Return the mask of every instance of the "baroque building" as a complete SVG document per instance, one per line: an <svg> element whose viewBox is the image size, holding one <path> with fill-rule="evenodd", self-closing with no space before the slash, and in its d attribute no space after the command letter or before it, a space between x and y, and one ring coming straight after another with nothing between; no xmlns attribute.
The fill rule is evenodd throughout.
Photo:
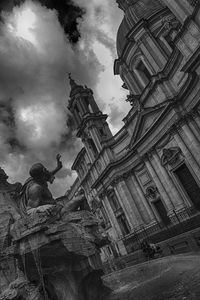
<svg viewBox="0 0 200 300"><path fill-rule="evenodd" d="M200 8L199 1L191 0L117 0L119 7L125 13L117 34L117 50L118 56L114 64L114 75L120 75L124 83L123 87L131 91L126 100L131 103L131 108L124 120L124 125L116 135L112 134L106 121L107 116L100 111L94 98L92 90L77 84L70 77L71 91L69 105L69 109L73 116L77 127L77 137L82 140L84 147L78 154L71 168L77 172L78 177L67 194L70 199L81 186L85 190L90 205L103 221L103 226L113 242L104 250L114 254L117 252L122 255L134 251L138 246L138 240L161 231L163 227L170 228L180 220L199 213L200 207L200 78Z"/></svg>

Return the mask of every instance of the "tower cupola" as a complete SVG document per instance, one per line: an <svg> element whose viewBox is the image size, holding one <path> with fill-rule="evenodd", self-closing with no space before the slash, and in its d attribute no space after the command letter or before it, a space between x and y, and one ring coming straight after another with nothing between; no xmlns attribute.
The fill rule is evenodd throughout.
<svg viewBox="0 0 200 300"><path fill-rule="evenodd" d="M78 85L69 73L69 80L71 88L70 94L70 98L68 108L72 114L77 128L77 137L81 138L84 145L88 153L91 158L91 161L95 160L102 148L105 140L107 140L113 136L106 121L107 115L102 113L99 108L94 98L92 90L86 86Z"/></svg>

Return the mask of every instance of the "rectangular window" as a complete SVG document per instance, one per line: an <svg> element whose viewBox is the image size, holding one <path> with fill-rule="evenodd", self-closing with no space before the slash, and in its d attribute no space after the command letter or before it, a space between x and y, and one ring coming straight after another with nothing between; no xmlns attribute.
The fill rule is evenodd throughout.
<svg viewBox="0 0 200 300"><path fill-rule="evenodd" d="M150 82L151 76L152 76L150 72L141 59L139 63L138 62L137 68L136 68L139 73L144 81L145 81L146 84L148 84L149 80Z"/></svg>
<svg viewBox="0 0 200 300"><path fill-rule="evenodd" d="M89 98L85 98L85 102L88 109L90 113L93 113L93 111L88 99Z"/></svg>

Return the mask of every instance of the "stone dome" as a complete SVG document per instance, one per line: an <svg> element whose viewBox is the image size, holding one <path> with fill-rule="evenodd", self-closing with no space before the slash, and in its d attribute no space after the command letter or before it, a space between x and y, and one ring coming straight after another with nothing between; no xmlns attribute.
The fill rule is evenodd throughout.
<svg viewBox="0 0 200 300"><path fill-rule="evenodd" d="M147 19L154 14L160 10L164 8L164 7L160 0L139 0L137 1L133 0L129 2L129 5L125 12L125 14L121 24L118 30L117 37L117 48L118 56L121 56L122 53L127 40L126 37L129 31L142 19Z"/></svg>

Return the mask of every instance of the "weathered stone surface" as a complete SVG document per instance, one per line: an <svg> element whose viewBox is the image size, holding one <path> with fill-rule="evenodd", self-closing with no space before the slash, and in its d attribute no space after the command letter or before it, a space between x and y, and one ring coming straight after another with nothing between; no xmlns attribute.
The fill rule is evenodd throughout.
<svg viewBox="0 0 200 300"><path fill-rule="evenodd" d="M0 218L0 243L1 247L0 276L0 300L15 299L41 300L44 299L59 299L80 300L99 299L100 291L104 287L100 277L102 274L98 270L102 268L99 253L99 247L107 242L98 229L98 222L94 215L89 211L80 210L71 212L60 205L45 205L29 209L26 215L21 216L16 208L16 203L13 198L14 192L10 193L7 184L3 194L3 198L0 197L0 206L3 202L4 204ZM10 203L10 209L7 208L5 199L9 199ZM97 287L94 286L94 282L98 282ZM110 290L105 287L105 293ZM93 273L96 269L97 273ZM93 298L90 297L94 294Z"/></svg>
<svg viewBox="0 0 200 300"><path fill-rule="evenodd" d="M43 298L40 292L38 287L35 286L29 282L23 277L19 277L11 283L7 289L0 295L0 300L19 299L19 298L29 300L43 300Z"/></svg>
<svg viewBox="0 0 200 300"><path fill-rule="evenodd" d="M78 211L60 216L60 207L53 205L47 205L36 209L25 218L18 219L11 227L11 234L14 242L20 241L17 253L21 255L42 247L56 240L60 240L68 252L71 252L88 257L96 253L96 245L100 243L102 238L98 230L98 223L95 217L89 211Z"/></svg>

